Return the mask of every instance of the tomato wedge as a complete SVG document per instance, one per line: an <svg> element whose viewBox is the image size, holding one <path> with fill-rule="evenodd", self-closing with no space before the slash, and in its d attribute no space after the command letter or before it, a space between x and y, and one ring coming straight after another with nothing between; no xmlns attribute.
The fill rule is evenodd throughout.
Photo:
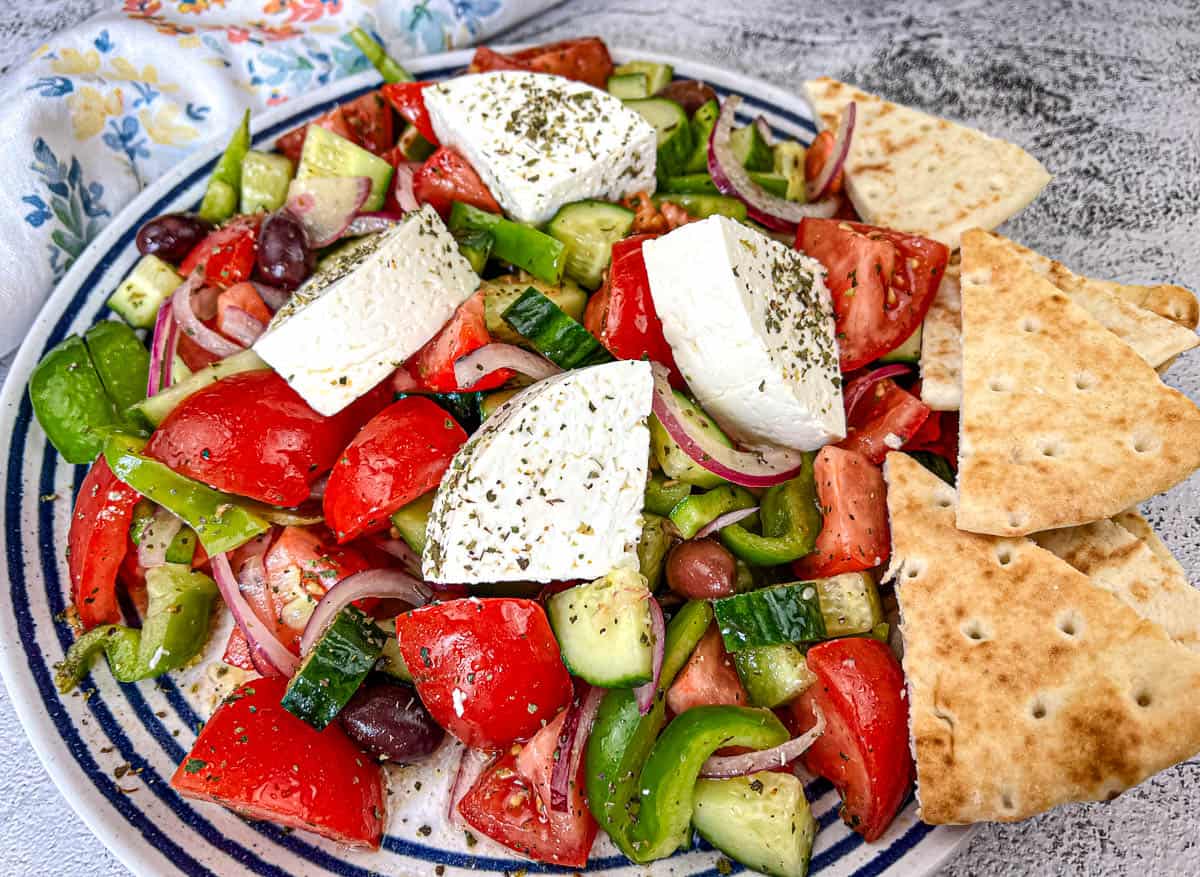
<svg viewBox="0 0 1200 877"><path fill-rule="evenodd" d="M888 377L873 384L850 412L847 423L847 437L838 443L839 447L859 452L873 464L881 464L889 451L898 449L909 441L921 428L931 413L929 407ZM853 397L854 380L847 387L847 398ZM869 380L869 375L855 380Z"/></svg>
<svg viewBox="0 0 1200 877"><path fill-rule="evenodd" d="M934 411L904 445L905 451L928 451L943 457L949 462L952 468L957 469L959 416L958 412Z"/></svg>
<svg viewBox="0 0 1200 877"><path fill-rule="evenodd" d="M830 158L836 141L835 135L832 131L824 130L817 134L805 153L805 178L808 183L814 183L819 176L826 163ZM829 187L829 194L837 194L842 191L844 179L844 171L839 170Z"/></svg>
<svg viewBox="0 0 1200 877"><path fill-rule="evenodd" d="M313 124L326 129L380 156L395 144L394 122L390 107L380 92L376 91L334 108L316 119L279 137L275 142L276 149L295 163L299 162L309 126Z"/></svg>
<svg viewBox="0 0 1200 877"><path fill-rule="evenodd" d="M612 60L604 41L597 37L584 37L538 46L512 53L500 53L485 47L477 48L468 71L473 73L497 70L524 70L557 75L585 82L597 88L604 89L613 70Z"/></svg>
<svg viewBox="0 0 1200 877"><path fill-rule="evenodd" d="M449 214L452 201L459 201L493 213L501 213L501 208L473 167L454 149L442 146L438 148L413 176L414 195L420 203L429 203L444 218Z"/></svg>
<svg viewBox="0 0 1200 877"><path fill-rule="evenodd" d="M385 797L382 770L376 761L364 755L335 721L319 732L280 706L288 680L261 678L246 683L229 696L204 725L192 749L171 778L171 786L184 797L220 804L249 819L265 819L284 826L310 831L339 843L378 848L383 837Z"/></svg>
<svg viewBox="0 0 1200 877"><path fill-rule="evenodd" d="M403 119L415 126L420 134L428 141L435 145L439 143L424 101L423 90L433 82L403 82L385 84L380 91L383 96Z"/></svg>
<svg viewBox="0 0 1200 877"><path fill-rule="evenodd" d="M885 564L890 555L890 536L886 506L886 486L880 469L856 452L828 445L818 453L813 463L818 502L824 519L813 552L794 563L792 569L798 578L806 580L865 570Z"/></svg>
<svg viewBox="0 0 1200 877"><path fill-rule="evenodd" d="M480 391L498 388L513 376L510 369L501 369L481 379L468 387L459 387L454 368L458 359L491 342L491 338L486 326L484 294L480 291L462 304L448 323L407 362L404 369L411 380L396 382L395 389L399 392L435 392Z"/></svg>
<svg viewBox="0 0 1200 877"><path fill-rule="evenodd" d="M206 236L186 257L179 270L182 275L188 276L197 268L203 268L205 283L223 289L250 279L254 268L257 251L257 238L262 219L261 215L238 217Z"/></svg>
<svg viewBox="0 0 1200 877"><path fill-rule="evenodd" d="M584 317L584 325L616 358L630 360L647 359L668 366L672 384L682 389L684 382L675 363L671 349L664 336L662 324L656 312L651 295L642 249L644 242L657 236L648 234L629 237L616 242L612 248L611 262L605 285L589 300Z"/></svg>
<svg viewBox="0 0 1200 877"><path fill-rule="evenodd" d="M230 308L237 308L247 313L265 326L272 319L272 314L252 283L245 282L234 285L223 291L217 298L216 330L227 335L226 326Z"/></svg>
<svg viewBox="0 0 1200 877"><path fill-rule="evenodd" d="M817 259L827 268L826 283L831 293L843 373L859 368L901 345L924 319L945 269L950 253L946 246L930 239L838 219L803 219L797 230L796 248Z"/></svg>
<svg viewBox="0 0 1200 877"><path fill-rule="evenodd" d="M683 669L668 690L667 705L676 716L696 706L721 705L731 705L744 706L748 704L748 695L726 650L715 621L707 630Z"/></svg>
<svg viewBox="0 0 1200 877"><path fill-rule="evenodd" d="M539 732L514 756L510 751L484 773L458 804L459 812L467 823L483 834L503 845L535 860L572 868L584 868L599 826L589 811L584 795L583 764L581 760L579 773L570 781L567 812L560 812L549 809L551 776L560 751L559 737L567 714L565 710Z"/></svg>
<svg viewBox="0 0 1200 877"><path fill-rule="evenodd" d="M146 447L146 453L181 473L228 492L280 506L295 507L310 496L312 483L331 467L359 427L379 409L388 391L377 389L330 418L316 413L276 372L265 370L235 374L198 391L180 403L154 432Z"/></svg>
<svg viewBox="0 0 1200 877"><path fill-rule="evenodd" d="M870 637L851 637L820 643L807 651L807 664L818 680L793 705L794 720L804 729L814 724L812 709L814 703L822 710L827 722L825 731L803 757L808 770L829 780L843 797L842 818L868 841L877 840L888 827L908 794L915 770L908 745L908 712L904 676L898 660L887 645Z"/></svg>
<svg viewBox="0 0 1200 877"><path fill-rule="evenodd" d="M532 736L567 703L572 693L571 680L561 660L559 648L542 607L533 600L505 598L468 598L422 607L399 616L396 621L400 648L423 703L437 722L469 746L496 749Z"/></svg>
<svg viewBox="0 0 1200 877"><path fill-rule="evenodd" d="M456 421L434 402L419 396L410 396L393 403L368 422L338 457L331 472L324 498L325 519L341 543L351 540L365 532L387 528L390 514L436 486L457 450L467 441L467 434Z"/></svg>
<svg viewBox="0 0 1200 877"><path fill-rule="evenodd" d="M134 507L141 496L117 478L101 455L92 466L80 487L72 515L68 536L67 560L74 604L83 628L88 629L100 624L120 622L121 616L116 595L116 579L129 545L129 533Z"/></svg>
<svg viewBox="0 0 1200 877"><path fill-rule="evenodd" d="M309 126L314 125L327 129L344 138L353 142L355 134L348 120L345 115L342 107L338 106L314 120L279 137L275 143L276 149L295 163L299 163L302 150Z"/></svg>

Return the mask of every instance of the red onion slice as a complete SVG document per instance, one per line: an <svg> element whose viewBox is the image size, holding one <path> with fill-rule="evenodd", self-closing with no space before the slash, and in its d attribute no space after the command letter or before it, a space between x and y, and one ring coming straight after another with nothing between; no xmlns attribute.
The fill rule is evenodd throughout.
<svg viewBox="0 0 1200 877"><path fill-rule="evenodd" d="M847 384L844 391L844 407L846 419L848 423L856 408L871 388L884 379L907 374L911 368L907 364L897 363L889 365L858 375Z"/></svg>
<svg viewBox="0 0 1200 877"><path fill-rule="evenodd" d="M291 298L291 292L270 285L252 281L252 284L259 295L272 313L276 312L284 306Z"/></svg>
<svg viewBox="0 0 1200 877"><path fill-rule="evenodd" d="M362 213L354 218L343 233L343 237L356 237L383 231L395 225L403 219L400 215L382 212L375 213Z"/></svg>
<svg viewBox="0 0 1200 877"><path fill-rule="evenodd" d="M752 752L734 756L712 756L702 766L700 776L704 778L723 779L747 775L784 766L804 753L823 733L826 723L822 712L814 702L813 707L816 723L811 729L779 746L770 749Z"/></svg>
<svg viewBox="0 0 1200 877"><path fill-rule="evenodd" d="M468 354L455 362L455 378L460 388L470 387L495 371L507 368L536 380L541 380L562 372L560 368L541 356L514 345L502 343L491 343Z"/></svg>
<svg viewBox="0 0 1200 877"><path fill-rule="evenodd" d="M458 813L458 806L464 796L468 793L480 776L491 764L493 757L485 751L470 748L456 740L454 744L460 747L459 761L448 799L447 820L451 825L462 825L462 820Z"/></svg>
<svg viewBox="0 0 1200 877"><path fill-rule="evenodd" d="M549 808L557 812L567 812L569 808L570 781L576 777L599 706L606 692L603 688L579 681L576 696L568 707L569 711L559 735L556 756L551 775Z"/></svg>
<svg viewBox="0 0 1200 877"><path fill-rule="evenodd" d="M257 615L246 601L225 554L218 554L211 557L211 564L214 577L222 598L230 610L239 629L245 637L253 660L260 673L265 670L290 678L299 666L299 660L274 634ZM263 675L273 675L269 672Z"/></svg>
<svg viewBox="0 0 1200 877"><path fill-rule="evenodd" d="M843 168L849 152L856 119L856 103L852 101L848 104L842 113L834 145L819 175L808 185L807 192L808 199L815 202L829 195L829 190L837 175Z"/></svg>
<svg viewBox="0 0 1200 877"><path fill-rule="evenodd" d="M159 507L141 532L138 548L138 562L143 568L148 569L163 565L166 561L167 551L172 541L182 528L183 522L172 513L163 508Z"/></svg>
<svg viewBox="0 0 1200 877"><path fill-rule="evenodd" d="M421 606L428 602L434 592L427 585L402 571L388 569L373 569L356 573L336 583L325 594L315 608L306 626L300 641L301 656L306 655L329 626L340 611L355 601L367 598L382 598L399 599L413 606Z"/></svg>
<svg viewBox="0 0 1200 877"><path fill-rule="evenodd" d="M749 508L732 511L719 516L699 530L695 535L694 539L702 539L714 533L727 526L737 523L754 514L760 509L757 505Z"/></svg>
<svg viewBox="0 0 1200 877"><path fill-rule="evenodd" d="M689 458L708 471L736 484L751 487L768 487L793 478L801 467L803 456L800 452L782 448L770 448L753 451L744 451L726 446L717 440L705 429L686 417L672 393L666 368L657 363L652 363L654 378L653 412L667 432Z"/></svg>
<svg viewBox="0 0 1200 877"><path fill-rule="evenodd" d="M407 543L400 539L381 539L376 544L382 551L399 560L405 569L414 576L420 578L422 574L421 567L421 559Z"/></svg>
<svg viewBox="0 0 1200 877"><path fill-rule="evenodd" d="M754 119L753 123L762 139L767 146L775 146L776 139L770 125L764 116L760 115Z"/></svg>
<svg viewBox="0 0 1200 877"><path fill-rule="evenodd" d="M222 327L224 332L245 347L251 347L266 329L265 325L260 321L242 308L235 306L230 306L225 309L222 321Z"/></svg>
<svg viewBox="0 0 1200 877"><path fill-rule="evenodd" d="M371 190L371 181L368 177L352 176L336 177L312 177L292 180L289 187L286 209L294 215L304 227L312 246L317 247L329 246L340 238L369 197Z"/></svg>
<svg viewBox="0 0 1200 877"><path fill-rule="evenodd" d="M748 173L733 154L731 139L736 109L742 99L731 94L723 103L708 144L708 167L714 183L722 193L738 198L746 204L750 218L773 230L780 231L794 231L794 227L804 218L831 218L839 207L836 199L803 204L774 196L753 182Z"/></svg>
<svg viewBox="0 0 1200 877"><path fill-rule="evenodd" d="M205 326L193 309L192 297L199 287L203 272L198 270L193 272L172 294L171 303L172 313L181 330L193 341L207 351L222 358L228 357L245 349Z"/></svg>
<svg viewBox="0 0 1200 877"><path fill-rule="evenodd" d="M422 165L417 162L399 162L395 168L392 183L392 193L395 201L399 208L406 213L419 209L419 204L414 193L414 174Z"/></svg>
<svg viewBox="0 0 1200 877"><path fill-rule="evenodd" d="M170 300L163 303L158 312L152 337L150 362L147 386L147 397L152 396L171 385L173 376L173 364L178 338L178 325L174 318Z"/></svg>
<svg viewBox="0 0 1200 877"><path fill-rule="evenodd" d="M648 597L651 613L651 624L654 647L652 665L652 679L647 683L633 690L638 704L640 713L645 716L652 709L656 693L660 682L665 653L665 622L661 607L656 599L652 595Z"/></svg>

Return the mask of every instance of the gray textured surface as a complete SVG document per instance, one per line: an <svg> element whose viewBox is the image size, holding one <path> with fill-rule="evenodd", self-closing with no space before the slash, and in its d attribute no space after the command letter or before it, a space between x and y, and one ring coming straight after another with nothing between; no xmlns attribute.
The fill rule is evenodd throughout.
<svg viewBox="0 0 1200 877"><path fill-rule="evenodd" d="M1042 197L1007 229L1013 236L1082 272L1120 280L1171 281L1200 288L1200 208L1200 5L1194 3L1122 2L1012 3L960 0L932 6L915 0L854 2L626 2L572 1L511 33L511 39L532 41L595 32L614 43L684 55L747 72L792 89L808 76L826 73L1008 137L1032 150L1057 176ZM1145 874L1200 874L1200 762L1193 761L1161 774L1110 804L1067 807L1020 825L982 827L942 872L943 877L976 875ZM68 809L43 774L6 702L0 714L0 874L90 874L101 877L126 873ZM51 0L37 4L10 4L0 9L0 70L22 58L49 34L101 6L88 0ZM1148 505L1151 519L1197 582L1200 575L1200 485L1196 480ZM1174 371L1170 382L1200 399L1200 368L1187 361Z"/></svg>

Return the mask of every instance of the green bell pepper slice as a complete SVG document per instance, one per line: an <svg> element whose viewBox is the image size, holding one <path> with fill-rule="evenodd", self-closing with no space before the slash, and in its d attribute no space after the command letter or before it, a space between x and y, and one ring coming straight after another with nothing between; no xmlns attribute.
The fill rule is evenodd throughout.
<svg viewBox="0 0 1200 877"><path fill-rule="evenodd" d="M452 205L448 226L450 231L456 233L478 230L488 231L493 235L492 256L527 271L536 278L551 284L558 284L562 278L566 260L566 249L561 241L530 226L509 220L499 215L456 201Z"/></svg>
<svg viewBox="0 0 1200 877"><path fill-rule="evenodd" d="M114 676L121 682L132 682L161 675L184 665L199 653L207 640L212 609L218 590L210 577L179 564L166 564L146 570L148 604L141 630L110 624L94 628L73 643L63 661L56 666L56 686L64 694L75 688L100 652L105 652Z"/></svg>
<svg viewBox="0 0 1200 877"><path fill-rule="evenodd" d="M142 417L127 410L146 398L150 357L149 353L133 329L123 322L103 321L87 330L83 338L96 370L106 391L125 421L134 429L147 425Z"/></svg>
<svg viewBox="0 0 1200 877"><path fill-rule="evenodd" d="M33 370L29 383L29 396L35 416L53 445L68 462L74 464L91 463L103 449L105 432L122 424L122 419L105 389L103 382L82 337L72 335L48 352Z"/></svg>
<svg viewBox="0 0 1200 877"><path fill-rule="evenodd" d="M789 739L788 731L775 715L767 710L729 706L702 706L693 708L676 717L664 731L652 750L640 775L640 802L637 818L630 830L630 839L639 863L666 857L689 842L695 785L704 762L717 750L727 746L740 746L761 750L781 745Z"/></svg>
<svg viewBox="0 0 1200 877"><path fill-rule="evenodd" d="M193 529L209 554L219 554L239 546L269 529L269 522L240 499L207 486L177 473L164 464L143 455L144 440L125 434L113 433L104 446L104 456L116 477L144 496L173 513Z"/></svg>
<svg viewBox="0 0 1200 877"><path fill-rule="evenodd" d="M670 479L660 473L654 473L647 483L644 502L644 510L649 513L662 516L669 516L676 505L691 493L692 485L676 480Z"/></svg>
<svg viewBox="0 0 1200 877"><path fill-rule="evenodd" d="M356 27L351 30L348 35L351 41L373 65L387 83L406 82L415 81L415 77L387 54L384 48L369 34L361 28Z"/></svg>
<svg viewBox="0 0 1200 877"><path fill-rule="evenodd" d="M638 796L638 782L644 765L666 720L666 692L689 658L712 621L713 615L710 605L704 601L692 601L682 607L667 626L663 665L653 705L649 713L641 716L633 689L610 689L602 700L587 744L585 770L588 806L594 817L625 855L635 861L639 861L629 836Z"/></svg>
<svg viewBox="0 0 1200 877"><path fill-rule="evenodd" d="M670 518L684 539L691 539L705 526L720 516L732 511L753 507L757 504L755 497L744 488L735 485L725 484L700 494L688 495L676 504L669 513Z"/></svg>
<svg viewBox="0 0 1200 877"><path fill-rule="evenodd" d="M770 488L764 494L760 503L762 534L753 533L740 523L722 528L719 533L721 541L734 555L750 564L761 566L772 566L791 562L812 552L822 525L822 517L817 500L812 454L805 454L800 472L795 478Z"/></svg>
<svg viewBox="0 0 1200 877"><path fill-rule="evenodd" d="M214 223L223 222L236 212L240 199L242 163L251 146L250 124L250 111L246 110L225 151L214 168L198 213L201 218Z"/></svg>
<svg viewBox="0 0 1200 877"><path fill-rule="evenodd" d="M642 534L637 547L637 553L639 564L639 571L647 581L647 585L651 592L657 591L665 566L666 558L675 540L673 529L666 519L658 515L644 513Z"/></svg>

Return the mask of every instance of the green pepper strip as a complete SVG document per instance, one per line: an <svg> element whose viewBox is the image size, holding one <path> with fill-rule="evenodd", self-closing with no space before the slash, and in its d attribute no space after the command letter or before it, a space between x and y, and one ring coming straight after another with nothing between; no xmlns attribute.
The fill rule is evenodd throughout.
<svg viewBox="0 0 1200 877"><path fill-rule="evenodd" d="M146 425L144 419L126 410L146 398L150 356L146 348L128 324L112 321L103 321L89 328L83 338L104 388L129 427L137 430Z"/></svg>
<svg viewBox="0 0 1200 877"><path fill-rule="evenodd" d="M561 241L534 228L460 202L453 202L449 222L449 231L483 230L490 231L493 236L492 256L527 271L535 277L548 283L555 284L560 282L565 267L566 251Z"/></svg>
<svg viewBox="0 0 1200 877"><path fill-rule="evenodd" d="M189 527L183 526L166 548L165 559L166 563L191 564L194 554L196 542L196 535ZM135 507L129 534L133 545L140 546L145 529L154 517L155 505L142 498Z"/></svg>
<svg viewBox="0 0 1200 877"><path fill-rule="evenodd" d="M637 819L629 833L639 864L668 856L689 841L695 785L704 762L718 749L729 746L741 746L761 750L781 745L789 739L788 731L774 714L767 710L728 706L703 706L692 708L675 718L657 741L641 773L639 782L641 798Z"/></svg>
<svg viewBox="0 0 1200 877"><path fill-rule="evenodd" d="M415 77L386 53L385 49L364 30L356 27L349 32L349 38L382 76L385 82L390 83L415 81Z"/></svg>
<svg viewBox="0 0 1200 877"><path fill-rule="evenodd" d="M110 436L104 448L105 458L116 477L147 498L159 504L180 518L193 529L209 554L223 553L239 546L267 530L270 524L256 512L250 510L242 500L209 487L175 472L164 464L143 455L144 440L118 433Z"/></svg>
<svg viewBox="0 0 1200 877"><path fill-rule="evenodd" d="M676 505L691 493L692 486L681 481L671 480L656 472L647 483L644 502L645 511L656 515L669 516Z"/></svg>
<svg viewBox="0 0 1200 877"><path fill-rule="evenodd" d="M665 564L666 557L673 543L673 529L664 517L646 512L643 516L642 534L637 547L637 552L639 563L639 571L646 580L649 588L652 592L656 590L661 579Z"/></svg>
<svg viewBox="0 0 1200 877"><path fill-rule="evenodd" d="M106 390L82 337L72 335L51 350L34 368L29 384L29 396L35 416L53 445L68 462L74 464L91 463L103 449L105 431L121 424L121 418Z"/></svg>
<svg viewBox="0 0 1200 877"><path fill-rule="evenodd" d="M653 706L647 715L641 715L632 689L610 689L602 701L587 744L586 757L587 798L590 810L600 825L627 856L636 861L636 856L629 834L633 819L632 808L637 800L639 779L644 765L666 720L666 692L693 652L712 620L712 610L707 602L695 601L685 604L673 618L667 628L663 666Z"/></svg>
<svg viewBox="0 0 1200 877"><path fill-rule="evenodd" d="M221 158L214 168L198 213L201 218L214 223L223 222L236 212L240 196L242 162L250 148L251 140L249 125L250 113L247 109Z"/></svg>
<svg viewBox="0 0 1200 877"><path fill-rule="evenodd" d="M812 454L805 454L801 472L793 479L768 489L761 499L762 535L752 533L739 523L721 528L720 537L725 547L747 563L763 566L772 566L791 562L812 552L822 524L822 518L817 502Z"/></svg>
<svg viewBox="0 0 1200 877"><path fill-rule="evenodd" d="M218 592L212 579L183 565L166 564L146 570L148 606L141 630L112 624L94 628L73 643L63 661L56 666L56 685L63 694L75 688L101 651L105 652L114 675L120 682L130 682L158 676L184 665L200 651L207 639L212 608Z"/></svg>
<svg viewBox="0 0 1200 877"><path fill-rule="evenodd" d="M684 539L691 539L705 526L720 516L732 511L749 508L757 504L754 496L742 487L726 484L703 493L687 496L674 506L669 516Z"/></svg>

